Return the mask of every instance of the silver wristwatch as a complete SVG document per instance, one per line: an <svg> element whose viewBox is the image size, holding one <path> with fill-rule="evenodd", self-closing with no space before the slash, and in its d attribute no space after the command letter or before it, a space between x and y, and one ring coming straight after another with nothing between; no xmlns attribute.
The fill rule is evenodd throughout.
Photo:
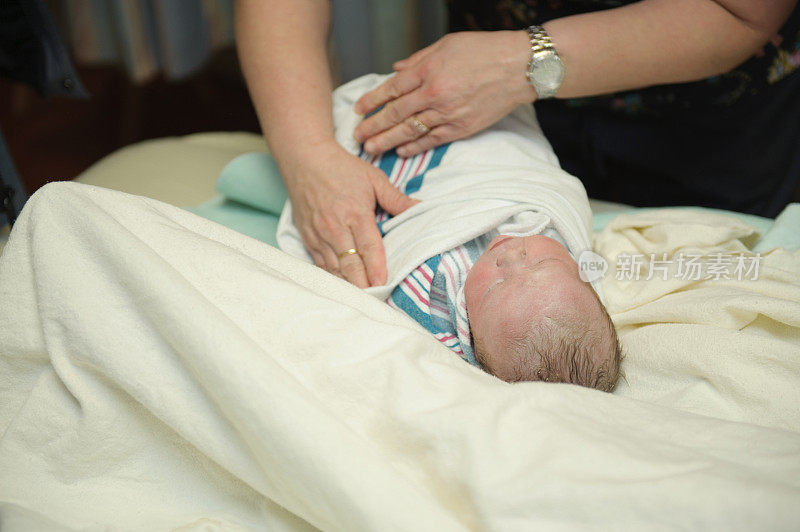
<svg viewBox="0 0 800 532"><path fill-rule="evenodd" d="M526 74L527 78L538 94L538 99L551 98L556 94L564 78L565 68L549 36L543 27L535 25L527 29L531 45L531 57Z"/></svg>

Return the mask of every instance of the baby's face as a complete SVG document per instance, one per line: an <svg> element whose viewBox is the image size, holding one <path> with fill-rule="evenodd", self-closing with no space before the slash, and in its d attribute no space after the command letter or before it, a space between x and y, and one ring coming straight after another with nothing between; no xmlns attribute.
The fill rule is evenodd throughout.
<svg viewBox="0 0 800 532"><path fill-rule="evenodd" d="M580 280L578 267L566 248L556 240L544 236L512 237L501 235L494 239L469 272L464 287L468 316L473 336L480 337L488 353L505 353L508 349L508 339L522 337L533 319L539 316L558 316L568 309L592 308L596 306L590 287ZM492 365L502 364L501 360L493 360Z"/></svg>

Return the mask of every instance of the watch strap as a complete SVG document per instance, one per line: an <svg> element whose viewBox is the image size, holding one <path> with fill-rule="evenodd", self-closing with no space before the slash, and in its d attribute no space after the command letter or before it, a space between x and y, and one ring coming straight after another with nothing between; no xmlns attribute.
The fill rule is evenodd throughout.
<svg viewBox="0 0 800 532"><path fill-rule="evenodd" d="M534 77L534 63L537 59L549 54L553 54L556 58L560 58L549 35L542 25L531 25L527 30L531 47L531 55L526 73L529 82L533 85L537 92L539 99L549 98L555 95L557 88L549 91L543 88Z"/></svg>
<svg viewBox="0 0 800 532"><path fill-rule="evenodd" d="M551 51L556 54L555 48L549 35L542 25L531 25L527 30L531 46L531 54L532 58L538 53L545 51Z"/></svg>

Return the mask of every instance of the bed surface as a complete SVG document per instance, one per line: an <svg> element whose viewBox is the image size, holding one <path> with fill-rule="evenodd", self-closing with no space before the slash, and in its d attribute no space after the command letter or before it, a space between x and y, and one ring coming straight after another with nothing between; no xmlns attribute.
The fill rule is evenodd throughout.
<svg viewBox="0 0 800 532"><path fill-rule="evenodd" d="M73 180L77 182L99 186L155 199L180 207L193 207L213 199L216 195L215 184L221 170L234 158L245 153L254 152L269 152L262 136L244 132L198 133L184 137L168 138L146 141L123 148L99 161ZM594 214L621 212L633 208L627 205L591 199L590 204Z"/></svg>

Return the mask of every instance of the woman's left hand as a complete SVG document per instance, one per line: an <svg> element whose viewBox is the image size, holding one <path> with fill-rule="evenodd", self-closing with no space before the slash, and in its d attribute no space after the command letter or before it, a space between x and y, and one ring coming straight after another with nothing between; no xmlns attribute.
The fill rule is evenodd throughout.
<svg viewBox="0 0 800 532"><path fill-rule="evenodd" d="M525 75L530 57L530 45L526 30L518 31L466 32L448 34L432 45L393 65L397 73L379 86L361 97L354 105L356 113L365 114L382 105L382 109L364 120L355 130L354 139L364 143L366 153L377 154L398 146L398 155L408 157L448 142L469 136L493 124L508 114L517 106L536 99L536 93Z"/></svg>

